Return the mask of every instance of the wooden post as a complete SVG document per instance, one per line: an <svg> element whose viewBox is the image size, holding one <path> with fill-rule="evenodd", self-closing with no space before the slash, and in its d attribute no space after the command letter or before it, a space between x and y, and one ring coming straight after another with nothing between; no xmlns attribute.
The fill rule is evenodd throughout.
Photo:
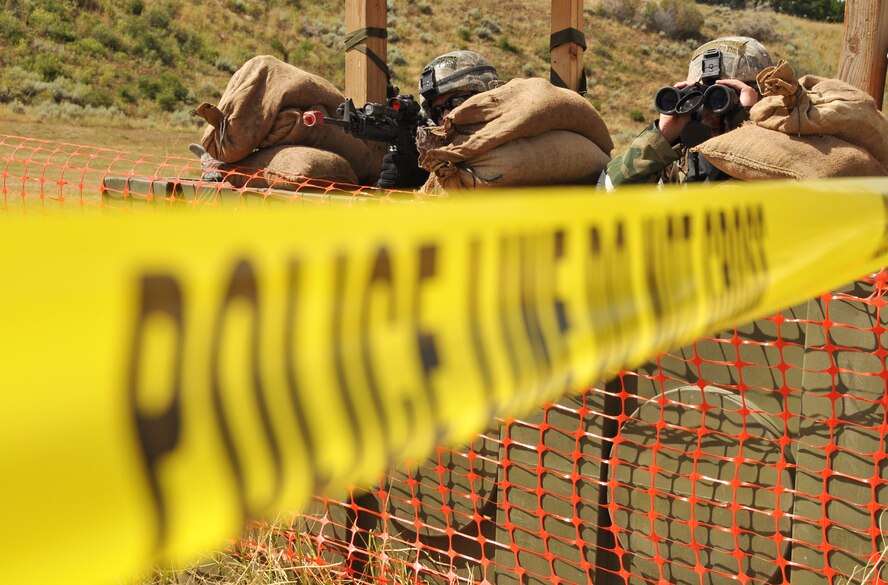
<svg viewBox="0 0 888 585"><path fill-rule="evenodd" d="M373 31L385 31L387 27L387 11L386 0L346 0L345 28L349 36L363 29L367 30L368 35L357 43L353 49L346 49L345 67L345 96L352 98L359 107L368 102L381 103L385 101L387 77L385 72L375 63L369 53L375 54L384 64L387 58L387 40ZM365 35L357 35L358 39Z"/></svg>
<svg viewBox="0 0 888 585"><path fill-rule="evenodd" d="M387 57L387 0L346 0L345 28L347 32L345 63L345 96L354 100L358 108L369 102L384 103L387 97L388 72L386 67ZM379 142L367 142L379 169L387 145Z"/></svg>
<svg viewBox="0 0 888 585"><path fill-rule="evenodd" d="M866 92L874 98L878 108L882 108L888 64L888 0L846 0L842 50L839 65L839 78Z"/></svg>
<svg viewBox="0 0 888 585"><path fill-rule="evenodd" d="M554 84L583 93L585 92L585 77L583 67L583 52L586 47L584 35L583 0L552 0L551 17L550 55L551 65L551 79Z"/></svg>

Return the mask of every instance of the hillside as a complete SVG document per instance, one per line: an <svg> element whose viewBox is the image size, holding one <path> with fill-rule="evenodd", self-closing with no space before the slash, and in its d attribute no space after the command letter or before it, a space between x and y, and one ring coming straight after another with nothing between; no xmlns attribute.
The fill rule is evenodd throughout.
<svg viewBox="0 0 888 585"><path fill-rule="evenodd" d="M23 0L6 2L0 17L0 120L6 133L124 148L160 152L162 137L146 144L132 143L145 133L126 130L150 128L154 133L176 135L175 143L194 140L201 132L188 113L200 101L218 101L231 75L244 61L258 54L272 54L344 86L344 2L328 0L209 0L186 2L182 0ZM608 122L618 148L625 145L653 115L652 96L661 85L683 78L692 49L703 39L730 34L748 34L759 37L771 49L772 57L790 60L800 74L836 75L840 49L842 24L815 23L766 11L738 11L701 4L696 8L706 17L698 39L672 40L659 33L608 18L599 0L590 0L584 13L588 47L584 59L589 76L589 98ZM405 92L415 93L416 76L424 64L439 53L465 47L482 53L497 66L502 77L548 76L549 0L480 3L463 0L437 4L425 0L389 0L389 63L396 83ZM119 132L84 130L98 126ZM97 144L105 134L108 142Z"/></svg>

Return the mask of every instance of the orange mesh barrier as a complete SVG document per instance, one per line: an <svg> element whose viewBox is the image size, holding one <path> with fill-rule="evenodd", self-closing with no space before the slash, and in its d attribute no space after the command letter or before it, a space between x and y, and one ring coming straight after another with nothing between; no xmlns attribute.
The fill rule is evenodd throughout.
<svg viewBox="0 0 888 585"><path fill-rule="evenodd" d="M391 191L309 178L265 180L261 170L239 167L222 175L238 179L237 184L263 184L262 188L234 187L230 182L202 182L200 161L195 157L140 154L91 146L55 142L0 134L0 196L3 210L66 211L77 208L90 209L130 210L136 208L177 205L204 206L232 205L245 206L276 202L291 203L346 203L399 199L406 202L416 199L416 194Z"/></svg>
<svg viewBox="0 0 888 585"><path fill-rule="evenodd" d="M375 582L580 583L837 583L852 575L860 582L884 583L882 514L887 505L886 470L888 316L882 316L888 273L883 272L821 297L674 351L545 407L523 420L505 420L461 450L439 448L434 456L381 477L379 483L343 501L317 499L289 529L277 532L275 555L323 563L350 577L365 577ZM192 158L149 155L0 135L3 210L82 208L124 210L181 204L194 206L273 201L321 203L403 199L410 202L415 196L308 179L272 185L266 189L241 189L200 180L200 163ZM241 543L248 553L268 552L268 543Z"/></svg>
<svg viewBox="0 0 888 585"><path fill-rule="evenodd" d="M527 419L505 421L462 450L439 449L435 457L383 476L378 484L346 501L319 500L291 526L312 544L299 555L339 567L346 574L383 582L572 583L840 583L885 582L878 561L886 547L880 523L888 498L884 437L886 432L886 319L882 314L887 276L884 272L804 304L658 357L635 370L549 405Z"/></svg>

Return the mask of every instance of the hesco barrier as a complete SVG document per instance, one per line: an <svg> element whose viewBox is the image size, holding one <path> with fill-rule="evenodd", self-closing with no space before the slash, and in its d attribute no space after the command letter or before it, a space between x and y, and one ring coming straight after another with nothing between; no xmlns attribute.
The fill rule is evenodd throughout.
<svg viewBox="0 0 888 585"><path fill-rule="evenodd" d="M365 202L415 202L409 195L313 181L240 191L198 181L197 162L0 136L5 221L0 232L4 286L0 299L0 347L6 388L0 422L4 568L12 582L102 583L130 577L151 561L192 558L251 518L306 505L280 539L279 556L331 564L346 577L388 582L525 584L548 583L838 583L852 574L861 582L883 583L887 408L885 271L836 288L885 262L887 180L759 184L661 193L629 189L617 196L548 190L376 209ZM112 211L111 218L61 218L72 209ZM120 213L116 211L198 208L198 215ZM346 499L317 498L305 505L309 493L342 494L349 483L360 483ZM42 537L57 551L50 566L39 565ZM319 214L325 203L344 203L356 209ZM747 324L687 343L734 320ZM431 447L434 438L464 442L462 448ZM275 212L242 210L280 200ZM398 280L405 269L419 281ZM243 213L211 213L214 206Z"/></svg>

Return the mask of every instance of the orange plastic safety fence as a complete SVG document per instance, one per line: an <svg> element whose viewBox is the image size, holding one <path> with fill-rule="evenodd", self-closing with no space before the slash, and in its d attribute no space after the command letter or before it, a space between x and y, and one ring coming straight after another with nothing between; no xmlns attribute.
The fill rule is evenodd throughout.
<svg viewBox="0 0 888 585"><path fill-rule="evenodd" d="M192 156L166 156L134 153L98 147L64 143L0 134L0 201L3 211L18 210L48 212L76 209L93 209L130 210L150 207L193 206L255 206L273 202L308 204L345 203L391 200L414 201L416 194L385 190L306 177L285 179L258 169L228 165L222 172L222 181L203 180L200 160Z"/></svg>
<svg viewBox="0 0 888 585"><path fill-rule="evenodd" d="M883 513L888 505L888 472L885 439L888 428L888 313L884 313L888 275L883 272L844 289L658 357L641 367L547 406L525 420L506 420L462 450L439 449L435 457L386 474L378 484L346 501L318 500L290 527L312 545L282 545L291 555L336 566L346 575L378 582L477 583L592 583L599 585L634 583L794 583L884 583L888 574L879 562L888 547Z"/></svg>
<svg viewBox="0 0 888 585"><path fill-rule="evenodd" d="M739 583L886 583L882 560L888 548L883 514L888 504L888 391L888 312L884 313L888 275L884 272L777 314L686 346L545 407L526 419L502 421L463 449L439 449L434 456L384 475L377 484L343 502L320 498L277 538L278 555L323 563L344 575L378 582L483 583L508 584ZM0 135L0 193L4 210L83 208L127 210L186 205L358 202L401 198L411 202L415 196L305 178L297 181L272 180L267 187L240 187L202 180L199 159L159 156ZM259 170L235 169L242 182L269 181ZM268 545L245 542L241 546L267 549Z"/></svg>

